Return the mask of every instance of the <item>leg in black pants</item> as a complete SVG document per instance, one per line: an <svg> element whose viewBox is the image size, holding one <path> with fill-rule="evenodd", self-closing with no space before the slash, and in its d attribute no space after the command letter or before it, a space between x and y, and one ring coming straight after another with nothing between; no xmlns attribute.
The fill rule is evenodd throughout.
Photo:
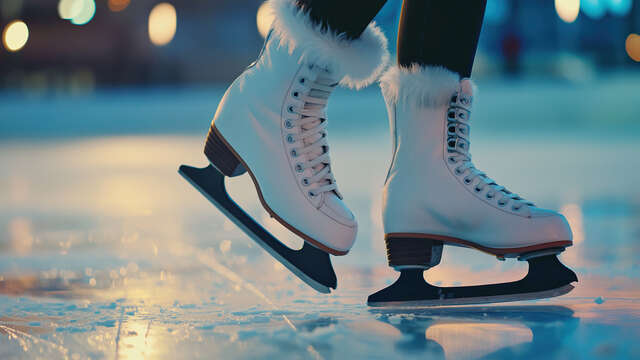
<svg viewBox="0 0 640 360"><path fill-rule="evenodd" d="M399 65L407 67L413 63L429 66L442 66L459 74L462 78L470 77L486 6L486 0L448 0L444 1L430 0L404 0L399 28L397 57Z"/></svg>
<svg viewBox="0 0 640 360"><path fill-rule="evenodd" d="M324 28L329 27L336 33L344 33L347 38L352 39L358 38L375 16L385 4L387 0L297 0L298 7L308 10L312 20L323 25Z"/></svg>
<svg viewBox="0 0 640 360"><path fill-rule="evenodd" d="M414 63L429 66L442 66L464 77L470 77L487 0L404 0L399 28L397 57L399 65L407 67ZM309 10L311 18L339 33L345 33L348 38L357 38L385 3L385 0L298 0L298 6Z"/></svg>

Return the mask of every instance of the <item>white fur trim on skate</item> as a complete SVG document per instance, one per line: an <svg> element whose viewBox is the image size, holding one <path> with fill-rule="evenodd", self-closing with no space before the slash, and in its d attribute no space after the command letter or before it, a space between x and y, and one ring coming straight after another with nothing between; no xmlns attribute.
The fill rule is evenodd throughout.
<svg viewBox="0 0 640 360"><path fill-rule="evenodd" d="M290 52L300 48L302 52L301 61L308 60L328 69L335 73L340 80L340 84L350 88L359 89L369 85L377 80L385 69L389 59L389 53L387 49L387 39L378 26L372 21L358 39L350 40L330 29L322 30L322 26L312 23L307 11L296 6L294 0L269 0L270 6L275 15L273 26L274 35L279 37L281 45L287 46Z"/></svg>
<svg viewBox="0 0 640 360"><path fill-rule="evenodd" d="M417 64L413 64L408 68L396 65L391 67L380 79L380 85L385 98L389 101L396 104L401 103L414 105L420 107L439 107L449 103L451 96L460 89L460 78L458 74L443 67L425 66L421 66Z"/></svg>

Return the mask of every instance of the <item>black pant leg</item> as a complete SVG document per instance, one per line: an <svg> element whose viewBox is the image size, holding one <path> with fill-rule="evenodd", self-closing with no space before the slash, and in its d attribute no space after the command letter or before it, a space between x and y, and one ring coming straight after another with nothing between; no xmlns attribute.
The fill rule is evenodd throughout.
<svg viewBox="0 0 640 360"><path fill-rule="evenodd" d="M399 26L397 56L399 65L407 67L414 63L430 66L442 66L465 77L470 77L480 34L487 0L404 0Z"/></svg>
<svg viewBox="0 0 640 360"><path fill-rule="evenodd" d="M353 39L358 38L375 16L385 4L387 0L297 0L297 6L309 11L310 18L317 23L321 24L326 28L327 26L337 33L344 33L348 38Z"/></svg>

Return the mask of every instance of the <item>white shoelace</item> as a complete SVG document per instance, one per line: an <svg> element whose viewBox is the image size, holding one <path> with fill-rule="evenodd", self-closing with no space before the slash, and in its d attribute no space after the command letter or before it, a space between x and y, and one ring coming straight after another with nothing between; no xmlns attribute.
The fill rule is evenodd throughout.
<svg viewBox="0 0 640 360"><path fill-rule="evenodd" d="M330 166L329 148L327 140L327 131L326 106L330 95L337 84L335 80L327 76L326 70L314 66L309 68L316 74L315 79L300 78L299 82L306 91L293 93L305 104L301 107L289 106L289 112L300 115L297 119L293 119L294 124L300 127L300 133L290 135L296 142L301 140L302 146L297 147L293 150L296 156L307 160L300 163L298 171L303 171L309 167L315 171L311 177L303 179L303 185L310 187L309 195L316 196L324 192L335 191L337 194L337 187Z"/></svg>
<svg viewBox="0 0 640 360"><path fill-rule="evenodd" d="M524 205L531 206L535 206L533 203L526 200L497 183L483 172L476 168L471 159L469 134L470 126L470 110L456 104L452 103L447 111L447 134L448 132L447 144L449 161L456 163L463 163L455 168L456 175L465 175L464 179L465 183L469 184L473 183L475 179L480 179L475 186L475 192L482 192L488 185L490 188L485 196L489 199L493 199L498 194L502 195L498 202L499 206L506 206L510 201L514 201L512 208L517 211ZM452 127L455 127L455 132L451 132ZM449 116L453 112L455 116ZM453 97L457 98L457 94Z"/></svg>

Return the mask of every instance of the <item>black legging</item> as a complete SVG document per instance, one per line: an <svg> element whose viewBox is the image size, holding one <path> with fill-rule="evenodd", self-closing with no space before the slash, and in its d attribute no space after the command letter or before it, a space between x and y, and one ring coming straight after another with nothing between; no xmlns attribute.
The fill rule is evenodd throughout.
<svg viewBox="0 0 640 360"><path fill-rule="evenodd" d="M405 67L414 63L431 66L442 66L457 73L462 77L470 77L486 6L486 0L404 0L399 26L397 53L398 64ZM298 6L308 10L311 18L315 21L353 39L359 37L387 0L297 0Z"/></svg>

